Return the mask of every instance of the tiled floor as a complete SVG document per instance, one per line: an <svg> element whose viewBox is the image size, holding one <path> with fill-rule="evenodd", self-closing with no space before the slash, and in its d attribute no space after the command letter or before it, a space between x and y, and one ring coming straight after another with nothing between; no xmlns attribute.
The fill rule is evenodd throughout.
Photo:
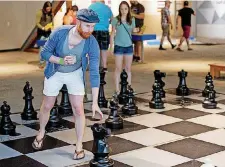
<svg viewBox="0 0 225 167"><path fill-rule="evenodd" d="M111 148L110 158L113 159L115 167L128 167L132 166L137 167L200 167L204 162L209 162L218 167L224 167L225 145L225 119L224 104L218 102L218 108L213 110L202 108L201 104L190 103L189 105L183 107L178 103L173 102L173 98L179 98L174 95L172 91L168 91L165 101L165 109L151 109L148 104L150 93L137 95L137 105L139 109L138 114L133 116L127 116L121 115L124 120L124 128L119 130L113 130L111 136L108 140L109 147ZM11 115L11 119L16 125L16 132L21 135L15 136L0 135L0 167L13 167L17 166L24 167L75 167L73 166L88 167L89 161L94 157L91 152L93 143L93 136L90 126L96 123L104 123L110 113L110 109L103 109L105 115L103 120L99 121L98 115L94 120L91 116L90 110L91 104L86 102L85 107L86 111L86 124L85 133L83 141L83 145L86 155L84 159L77 161L71 159L75 149L75 144L76 138L74 126L74 119L72 116L63 118L63 124L66 128L48 132L44 145L43 150L39 151L34 151L31 146L39 126L37 122L26 122L22 121L19 114ZM199 91L189 96L188 98L201 101ZM217 96L220 101L225 100L225 96Z"/></svg>

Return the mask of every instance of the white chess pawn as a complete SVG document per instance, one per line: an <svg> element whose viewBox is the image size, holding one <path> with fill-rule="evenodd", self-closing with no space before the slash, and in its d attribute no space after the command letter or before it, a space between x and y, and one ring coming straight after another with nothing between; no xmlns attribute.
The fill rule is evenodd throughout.
<svg viewBox="0 0 225 167"><path fill-rule="evenodd" d="M204 164L199 167L216 167L213 165L211 160L207 158L206 160L205 158L205 164Z"/></svg>

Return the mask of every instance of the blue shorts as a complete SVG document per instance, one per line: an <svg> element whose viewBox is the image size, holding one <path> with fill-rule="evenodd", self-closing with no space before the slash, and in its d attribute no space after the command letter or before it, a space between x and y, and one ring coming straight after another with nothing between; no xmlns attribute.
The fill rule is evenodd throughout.
<svg viewBox="0 0 225 167"><path fill-rule="evenodd" d="M123 47L116 45L114 47L114 54L117 55L129 55L133 56L133 45L132 45L128 47Z"/></svg>

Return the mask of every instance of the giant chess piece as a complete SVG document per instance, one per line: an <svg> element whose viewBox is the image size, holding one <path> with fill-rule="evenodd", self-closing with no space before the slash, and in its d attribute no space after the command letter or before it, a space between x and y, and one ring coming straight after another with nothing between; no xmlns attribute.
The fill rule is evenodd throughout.
<svg viewBox="0 0 225 167"><path fill-rule="evenodd" d="M118 94L119 104L125 104L127 101L127 88L128 84L127 80L128 76L125 70L124 68L120 76L121 82L120 81L121 86L121 90L119 96Z"/></svg>
<svg viewBox="0 0 225 167"><path fill-rule="evenodd" d="M106 120L105 123L107 128L114 129L122 129L123 127L123 121L122 117L118 115L118 111L119 107L118 102L116 98L116 96L113 96L112 100L110 102L110 107L109 107L111 111L109 116Z"/></svg>
<svg viewBox="0 0 225 167"><path fill-rule="evenodd" d="M215 93L212 86L211 88L210 86L209 90L207 98L206 96L203 102L202 107L208 109L215 109L217 106L217 102L215 100Z"/></svg>
<svg viewBox="0 0 225 167"><path fill-rule="evenodd" d="M15 132L16 127L13 123L10 118L10 106L6 103L8 102L4 101L2 106L1 107L1 114L2 118L1 116L0 129L0 134L4 135L8 135L15 136L16 134L16 130Z"/></svg>
<svg viewBox="0 0 225 167"><path fill-rule="evenodd" d="M114 161L113 160L109 158L110 149L108 143L107 144L107 139L110 135L111 134L110 129L108 129L104 127L100 124L95 123L91 128L93 133L94 140L93 142L92 153L94 154L94 158L89 162L90 167L113 167L114 163Z"/></svg>
<svg viewBox="0 0 225 167"><path fill-rule="evenodd" d="M58 111L60 115L67 116L73 115L73 113L71 105L69 100L69 96L67 88L68 87L64 84L61 90L62 94L61 102L59 108L58 106Z"/></svg>
<svg viewBox="0 0 225 167"><path fill-rule="evenodd" d="M34 97L32 96L33 88L31 87L30 86L29 82L27 81L25 86L24 87L23 91L24 91L25 96L22 98L25 100L25 104L23 112L22 111L21 116L22 120L37 120L37 113L34 109L33 106L32 101Z"/></svg>
<svg viewBox="0 0 225 167"><path fill-rule="evenodd" d="M155 109L161 109L165 108L164 106L164 102L162 101L161 94L161 90L160 92L161 86L158 80L155 80L155 84L154 82L153 87L152 94L153 96L150 102L149 103L149 107Z"/></svg>
<svg viewBox="0 0 225 167"><path fill-rule="evenodd" d="M47 128L52 128L52 127L56 128L60 126L61 121L61 117L58 112L58 111L57 98L53 107L50 112L50 116L49 120L47 124Z"/></svg>
<svg viewBox="0 0 225 167"><path fill-rule="evenodd" d="M162 72L159 71L161 70L155 70L154 73L155 80L159 80L158 81L160 84L160 94L162 98L165 98L165 92L163 88L164 88L165 84L165 82L161 79L164 77L166 77L166 73Z"/></svg>
<svg viewBox="0 0 225 167"><path fill-rule="evenodd" d="M177 88L176 89L176 95L181 96L186 96L190 95L189 89L186 84L186 78L188 73L186 72L182 69L182 71L178 72L178 75L180 79L179 80L179 84Z"/></svg>
<svg viewBox="0 0 225 167"><path fill-rule="evenodd" d="M98 99L98 104L100 108L107 108L108 106L108 102L105 97L104 90L104 86L106 83L104 79L105 79L105 72L102 70L100 70L100 85Z"/></svg>
<svg viewBox="0 0 225 167"><path fill-rule="evenodd" d="M138 108L135 103L134 96L134 92L130 85L129 85L127 90L127 94L128 98L127 96L128 99L126 103L122 108L122 111L124 115L134 115L138 113Z"/></svg>
<svg viewBox="0 0 225 167"><path fill-rule="evenodd" d="M204 97L207 97L209 93L211 87L216 95L216 91L214 90L213 79L212 81L212 76L209 71L205 78L206 79L205 82L206 84L204 89L202 93L203 98Z"/></svg>

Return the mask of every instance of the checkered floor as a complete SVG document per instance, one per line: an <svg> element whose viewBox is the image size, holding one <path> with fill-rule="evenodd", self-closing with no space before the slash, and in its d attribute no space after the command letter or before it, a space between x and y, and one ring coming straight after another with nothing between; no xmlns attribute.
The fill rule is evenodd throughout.
<svg viewBox="0 0 225 167"><path fill-rule="evenodd" d="M107 140L112 150L110 156L115 162L115 167L127 167L131 166L138 167L200 167L205 161L209 161L214 165L220 167L224 167L225 147L225 95L217 94L218 105L217 109L204 109L201 104L204 98L201 95L201 91L191 89L192 94L184 99L189 102L184 106L180 106L180 97L175 96L175 89L167 90L165 101L165 109L150 109L148 103L151 98L151 93L140 94L136 95L136 100L139 110L139 114L131 117L124 117L124 129L113 131L111 137ZM74 120L72 116L63 118L63 127L59 130L49 132L45 140L43 150L39 151L34 151L31 146L39 127L37 121L29 122L22 121L19 114L11 115L11 119L17 126L16 130L19 136L6 136L0 135L0 167L43 167L47 166L52 167L71 167L75 166L88 167L88 163L93 157L91 151L93 139L92 132L90 128L95 122L99 122L91 118L91 112L86 113L87 124L84 139L84 147L86 155L85 159L79 161L71 160L75 149L75 143L76 139L74 125ZM90 111L91 104L86 102L85 107L86 111ZM107 118L109 109L102 109L105 114L104 120L101 123Z"/></svg>

